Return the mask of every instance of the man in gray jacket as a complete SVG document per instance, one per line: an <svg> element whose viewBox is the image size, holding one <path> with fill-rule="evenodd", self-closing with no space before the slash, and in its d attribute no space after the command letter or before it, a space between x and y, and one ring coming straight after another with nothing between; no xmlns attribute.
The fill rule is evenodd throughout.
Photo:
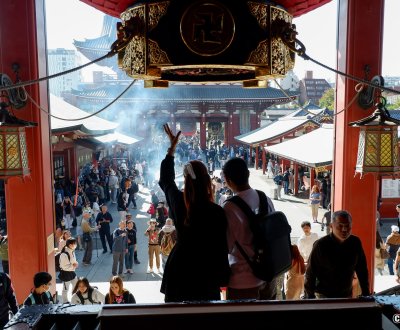
<svg viewBox="0 0 400 330"><path fill-rule="evenodd" d="M118 276L123 277L124 257L128 250L128 242L126 228L126 221L122 219L119 223L119 227L113 233L113 247L112 245L113 260L112 273L114 276L117 275L117 267L118 265Z"/></svg>

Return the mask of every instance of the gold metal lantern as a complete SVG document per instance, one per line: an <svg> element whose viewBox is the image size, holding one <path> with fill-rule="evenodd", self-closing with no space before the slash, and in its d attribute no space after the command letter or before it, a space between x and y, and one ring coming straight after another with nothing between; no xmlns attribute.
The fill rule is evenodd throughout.
<svg viewBox="0 0 400 330"><path fill-rule="evenodd" d="M377 108L372 115L361 120L349 123L350 126L356 127L360 127L356 172L362 175L365 173L392 174L400 172L399 156L398 149L398 128L400 121L391 117L389 112L385 108L386 101L383 97L382 102L376 105Z"/></svg>
<svg viewBox="0 0 400 330"><path fill-rule="evenodd" d="M12 115L8 112L6 103L2 102L0 105L0 179L6 180L11 177L18 176L24 177L30 174L30 171L28 161L25 127L32 127L37 126L37 124L19 119Z"/></svg>

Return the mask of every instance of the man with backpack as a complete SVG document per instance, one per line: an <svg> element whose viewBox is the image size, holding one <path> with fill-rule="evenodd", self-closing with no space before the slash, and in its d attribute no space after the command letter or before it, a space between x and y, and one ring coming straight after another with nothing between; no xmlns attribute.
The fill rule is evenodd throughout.
<svg viewBox="0 0 400 330"><path fill-rule="evenodd" d="M23 305L27 306L36 305L45 305L54 303L53 298L49 291L52 284L52 277L49 273L45 272L40 272L35 274L33 280L34 284L34 288L24 302Z"/></svg>
<svg viewBox="0 0 400 330"><path fill-rule="evenodd" d="M227 290L227 300L252 299L275 299L276 295L276 281L267 282L255 276L249 263L240 251L241 248L251 258L254 256L253 235L249 225L249 221L247 217L240 207L228 199L224 205L224 210L226 214L228 222L227 238L229 255L228 256L231 269L231 274ZM250 187L249 182L249 177L250 173L244 160L240 158L232 158L224 166L223 171L227 186L248 205L253 212L257 214L261 207L261 203L266 203L263 207L267 208L269 213L274 211L274 206L270 198L266 196L264 201L260 201L259 193Z"/></svg>

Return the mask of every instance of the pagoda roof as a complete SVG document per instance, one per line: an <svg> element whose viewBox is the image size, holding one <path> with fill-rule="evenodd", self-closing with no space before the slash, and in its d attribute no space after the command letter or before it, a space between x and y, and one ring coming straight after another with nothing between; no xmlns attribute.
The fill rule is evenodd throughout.
<svg viewBox="0 0 400 330"><path fill-rule="evenodd" d="M121 100L128 99L133 102L153 101L166 101L185 102L192 101L197 102L201 101L205 102L226 101L238 102L261 101L273 101L277 102L288 101L286 96L281 90L270 87L266 88L246 89L239 86L173 86L163 89L148 89L138 85L134 85L121 98ZM121 93L125 86L120 86L111 85L108 87L104 87L96 89L76 90L72 90L71 93L76 96L110 99L113 99ZM293 98L298 96L298 92L286 92Z"/></svg>
<svg viewBox="0 0 400 330"><path fill-rule="evenodd" d="M69 119L67 120L63 120L51 117L51 127L52 133L59 133L76 131L84 135L101 135L111 133L113 133L118 124L109 121L96 116L85 119L78 119L88 116L90 114L70 104L58 97L50 93L50 111L52 115L62 118ZM77 119L79 120L72 120Z"/></svg>
<svg viewBox="0 0 400 330"><path fill-rule="evenodd" d="M122 12L139 1L131 0L80 0L83 2L107 14L112 16L119 17ZM332 0L276 0L275 2L288 10L294 17L298 17L323 5L328 3Z"/></svg>
<svg viewBox="0 0 400 330"><path fill-rule="evenodd" d="M323 124L321 127L301 136L275 145L264 147L268 152L291 161L307 166L315 168L317 167L331 165L333 158L333 149L334 145L333 136L333 124Z"/></svg>
<svg viewBox="0 0 400 330"><path fill-rule="evenodd" d="M119 20L116 18L106 15L105 14L103 21L103 26L101 34L99 37L91 39L86 39L82 41L74 40L73 44L80 53L90 60L94 60L103 56L107 54L110 50L111 45L117 39L116 25ZM117 58L114 56L97 63L98 65L111 67L115 71L118 67Z"/></svg>

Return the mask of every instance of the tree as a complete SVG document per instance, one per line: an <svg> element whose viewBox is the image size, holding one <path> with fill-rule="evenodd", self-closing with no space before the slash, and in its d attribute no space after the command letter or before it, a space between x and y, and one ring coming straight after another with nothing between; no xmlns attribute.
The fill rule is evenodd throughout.
<svg viewBox="0 0 400 330"><path fill-rule="evenodd" d="M329 110L333 110L334 108L334 89L332 88L326 90L320 99L319 104L320 107L323 108L328 108Z"/></svg>

